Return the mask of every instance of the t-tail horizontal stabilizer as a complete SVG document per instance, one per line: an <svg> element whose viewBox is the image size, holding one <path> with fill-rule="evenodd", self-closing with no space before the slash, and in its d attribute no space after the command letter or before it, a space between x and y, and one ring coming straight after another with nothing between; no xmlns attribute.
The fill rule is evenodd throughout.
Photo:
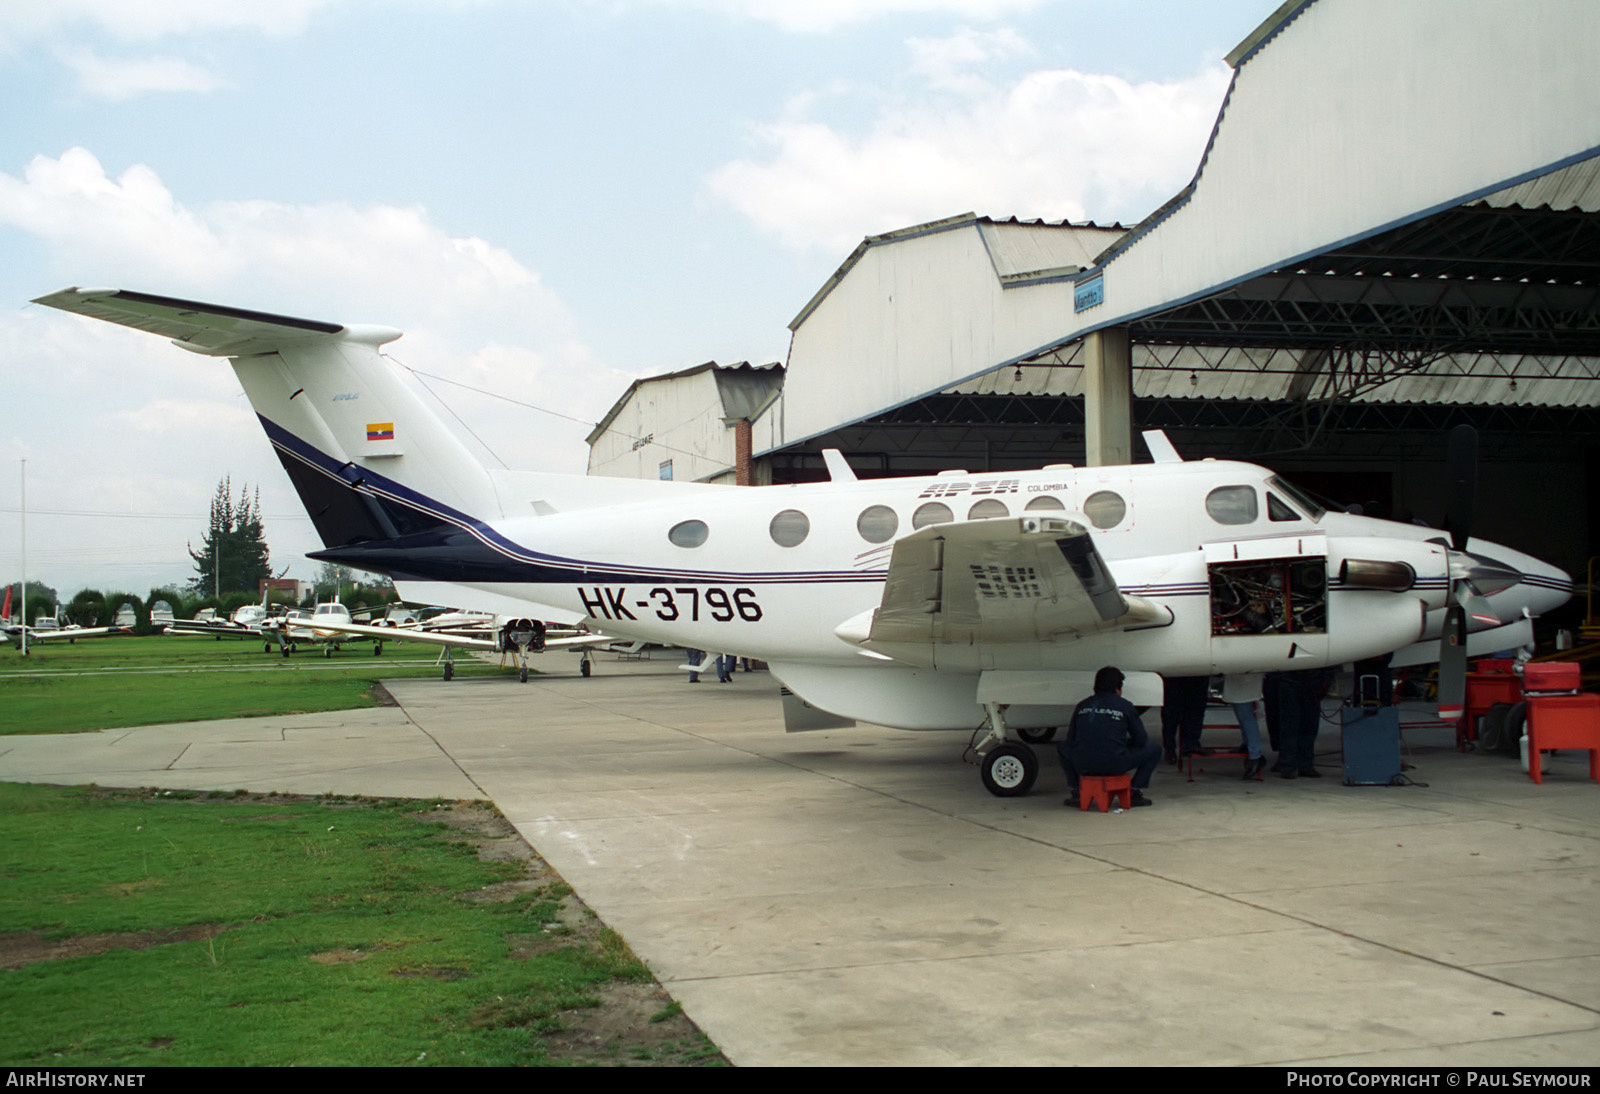
<svg viewBox="0 0 1600 1094"><path fill-rule="evenodd" d="M182 347L209 356L227 356L327 549L452 532L499 515L499 501L483 466L379 353L379 347L400 337L402 332L388 327L350 326L120 290L71 288L39 298L35 303L166 336Z"/></svg>

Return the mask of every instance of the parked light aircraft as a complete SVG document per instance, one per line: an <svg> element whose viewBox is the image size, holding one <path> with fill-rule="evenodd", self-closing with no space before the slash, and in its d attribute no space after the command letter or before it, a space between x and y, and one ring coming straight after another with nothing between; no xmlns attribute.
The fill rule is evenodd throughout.
<svg viewBox="0 0 1600 1094"><path fill-rule="evenodd" d="M217 618L214 613L208 617L199 612L193 619L175 619L167 624L167 633L178 635L210 635L220 639L226 637L245 638L258 637L272 613L264 593L261 604L246 604L239 607L227 618Z"/></svg>
<svg viewBox="0 0 1600 1094"><path fill-rule="evenodd" d="M1016 735L1065 723L1102 664L1125 670L1124 694L1137 705L1160 704L1163 677L1319 669L1435 640L1443 653L1442 713L1459 713L1469 631L1495 649L1531 640L1531 617L1564 603L1572 587L1567 573L1512 549L1468 538L1461 504L1448 532L1325 510L1270 470L1236 461L1182 461L1161 434L1146 434L1154 464L976 474L961 471L859 482L835 451L831 483L745 488L486 469L379 353L400 331L306 320L111 289L66 289L36 302L163 335L195 353L228 357L326 548L310 557L391 575L407 598L490 605L526 620L575 611L611 635L761 658L787 688L786 713L795 729L860 720L908 729L989 728L978 746L985 786L1001 796L1027 792L1038 762Z"/></svg>
<svg viewBox="0 0 1600 1094"><path fill-rule="evenodd" d="M38 616L32 626L11 619L11 591L8 585L0 609L0 638L22 649L24 635L28 646L55 641L65 641L70 644L81 638L101 637L112 634L128 633L128 628L120 626L96 627L84 627L71 623L62 624L57 616Z"/></svg>
<svg viewBox="0 0 1600 1094"><path fill-rule="evenodd" d="M548 639L546 626L542 621L526 618L508 620L497 618L483 636L460 632L315 619L314 624L327 656L342 642L354 638L368 638L374 640L374 655L381 655L384 641L412 641L439 647L444 680L453 677L453 650L472 649L496 652L510 658L518 667L520 681L527 682L530 672L528 658L533 653L549 649L574 648L585 654L579 668L582 676L589 677L592 669L587 647L612 643L616 640L610 635L590 634Z"/></svg>
<svg viewBox="0 0 1600 1094"><path fill-rule="evenodd" d="M584 655L579 667L582 676L590 677L593 665L588 648L615 642L613 637L602 634L574 633L552 638L544 621L523 618L511 620L482 613L452 612L413 624L379 623L356 623L342 604L319 604L311 620L285 620L277 630L285 658L290 654L293 639L308 639L322 643L326 658L352 638L372 639L374 656L382 654L384 641L411 641L438 646L445 680L453 678L455 648L498 652L518 665L520 682L529 680L529 654L547 649L575 649Z"/></svg>

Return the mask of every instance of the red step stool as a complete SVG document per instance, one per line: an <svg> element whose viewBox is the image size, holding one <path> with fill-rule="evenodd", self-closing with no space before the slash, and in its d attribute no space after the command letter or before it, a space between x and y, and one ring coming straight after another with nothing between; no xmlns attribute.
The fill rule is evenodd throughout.
<svg viewBox="0 0 1600 1094"><path fill-rule="evenodd" d="M1080 811L1088 811L1092 805L1098 805L1102 813L1109 812L1120 795L1122 809L1131 808L1131 774L1107 776L1080 776L1079 797Z"/></svg>
<svg viewBox="0 0 1600 1094"><path fill-rule="evenodd" d="M1528 699L1527 732L1530 777L1537 784L1542 784L1542 766L1540 753L1544 750L1570 749L1588 751L1590 778L1600 783L1600 694L1580 693L1575 695L1553 696L1532 696Z"/></svg>

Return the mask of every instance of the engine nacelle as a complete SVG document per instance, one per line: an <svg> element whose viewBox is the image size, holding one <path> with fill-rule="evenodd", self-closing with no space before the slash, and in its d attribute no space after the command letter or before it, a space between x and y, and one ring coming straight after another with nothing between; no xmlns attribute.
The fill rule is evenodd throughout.
<svg viewBox="0 0 1600 1094"><path fill-rule="evenodd" d="M505 623L497 633L497 648L501 651L517 650L532 653L540 652L544 649L546 628L542 621L527 619L514 619Z"/></svg>

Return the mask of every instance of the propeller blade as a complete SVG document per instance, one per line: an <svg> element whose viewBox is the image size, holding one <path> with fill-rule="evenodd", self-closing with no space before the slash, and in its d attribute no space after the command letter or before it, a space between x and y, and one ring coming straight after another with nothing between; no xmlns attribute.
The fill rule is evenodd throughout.
<svg viewBox="0 0 1600 1094"><path fill-rule="evenodd" d="M1467 665L1467 647L1466 610L1459 604L1450 604L1447 608L1441 635L1438 689L1439 718L1443 721L1458 721L1464 713Z"/></svg>
<svg viewBox="0 0 1600 1094"><path fill-rule="evenodd" d="M1468 619L1489 627L1497 627L1504 623L1491 606L1488 600L1470 579L1455 582L1454 593L1456 601L1464 610Z"/></svg>
<svg viewBox="0 0 1600 1094"><path fill-rule="evenodd" d="M1469 537L1472 523L1476 489L1478 440L1476 431L1472 426L1463 424L1452 429L1449 435L1447 455L1447 471L1449 479L1449 490L1444 525L1450 536L1452 545L1458 550L1464 550Z"/></svg>

